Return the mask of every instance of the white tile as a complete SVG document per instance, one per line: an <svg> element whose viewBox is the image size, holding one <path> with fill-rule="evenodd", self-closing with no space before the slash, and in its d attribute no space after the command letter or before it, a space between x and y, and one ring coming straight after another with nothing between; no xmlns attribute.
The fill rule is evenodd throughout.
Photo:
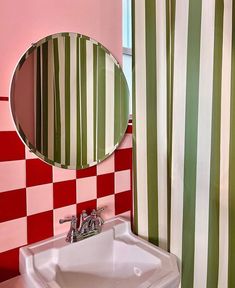
<svg viewBox="0 0 235 288"><path fill-rule="evenodd" d="M115 172L115 193L121 193L119 192L129 191L131 188L131 175L130 177L131 170L125 170L121 171Z"/></svg>
<svg viewBox="0 0 235 288"><path fill-rule="evenodd" d="M27 202L27 215L31 215L51 210L53 209L53 184L51 183L52 184L47 184L30 187L26 188Z"/></svg>
<svg viewBox="0 0 235 288"><path fill-rule="evenodd" d="M27 244L27 217L22 217L24 218L20 218L13 220L0 223L0 236L1 234L0 241L0 253L9 250L22 246Z"/></svg>
<svg viewBox="0 0 235 288"><path fill-rule="evenodd" d="M53 166L53 182L58 182L63 181L76 179L76 170L73 170L65 169Z"/></svg>
<svg viewBox="0 0 235 288"><path fill-rule="evenodd" d="M97 199L97 209L104 207L105 209L102 213L102 218L105 220L107 220L114 217L115 215L115 196L113 195L109 195L111 196L108 196L100 198Z"/></svg>
<svg viewBox="0 0 235 288"><path fill-rule="evenodd" d="M88 177L77 179L76 194L77 199L77 203L80 203L95 199L97 198L97 177L95 176L91 176L93 177Z"/></svg>
<svg viewBox="0 0 235 288"><path fill-rule="evenodd" d="M4 192L6 191L24 188L26 187L26 165L25 160L19 160L15 161L10 161L0 162L0 192Z"/></svg>

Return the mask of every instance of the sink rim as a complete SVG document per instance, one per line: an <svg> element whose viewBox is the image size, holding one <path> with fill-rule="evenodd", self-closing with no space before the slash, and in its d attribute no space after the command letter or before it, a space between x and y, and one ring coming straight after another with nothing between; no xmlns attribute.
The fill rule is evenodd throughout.
<svg viewBox="0 0 235 288"><path fill-rule="evenodd" d="M33 263L35 257L41 253L56 250L60 253L61 249L66 249L71 250L70 248L77 246L77 248L84 245L90 241L93 242L95 239L95 237L106 237L102 236L105 232L111 229L115 230L115 235L114 240L118 240L121 235L125 242L125 236L130 238L134 242L131 244L140 246L139 248L149 252L155 252L155 256L161 258L159 259L167 258L171 269L167 270L168 272L165 276L174 279L178 284L180 281L179 270L177 265L176 256L175 256L143 239L133 233L131 229L130 221L122 217L118 216L106 221L104 225L101 233L91 237L75 243L70 244L65 241L66 233L61 234L29 245L24 247L20 248L20 270L21 274L26 274L31 277L32 281L36 284L34 287L49 287L45 282L42 276ZM127 233L126 235L122 234L117 234L123 232L124 225ZM142 286L145 287L156 287L151 285L155 283L153 283L149 286ZM158 287L168 287L166 286L155 286ZM164 271L163 267L161 271ZM164 279L161 280L164 282Z"/></svg>

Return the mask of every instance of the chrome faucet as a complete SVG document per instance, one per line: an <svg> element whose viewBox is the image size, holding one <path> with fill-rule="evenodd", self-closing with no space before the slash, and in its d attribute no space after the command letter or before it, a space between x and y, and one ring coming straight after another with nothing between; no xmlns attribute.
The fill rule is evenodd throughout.
<svg viewBox="0 0 235 288"><path fill-rule="evenodd" d="M93 209L90 215L86 214L88 213L84 209L80 215L80 224L78 229L77 226L77 220L78 220L76 216L72 216L71 218L60 219L58 223L62 224L66 222L71 222L71 224L70 229L67 235L66 240L68 242L73 243L97 234L101 232L102 224L103 226L104 221L101 217L100 214L104 209L105 208L101 208L97 210Z"/></svg>

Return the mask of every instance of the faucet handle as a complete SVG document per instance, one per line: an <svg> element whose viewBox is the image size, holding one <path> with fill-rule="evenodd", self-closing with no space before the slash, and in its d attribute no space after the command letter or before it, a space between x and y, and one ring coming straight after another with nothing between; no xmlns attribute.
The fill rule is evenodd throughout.
<svg viewBox="0 0 235 288"><path fill-rule="evenodd" d="M62 219L59 220L59 223L62 224L66 222L71 222L71 225L66 238L66 241L71 243L76 242L78 241L78 237L77 224L77 217L73 215L73 216L68 218Z"/></svg>
<svg viewBox="0 0 235 288"><path fill-rule="evenodd" d="M93 218L95 222L94 223L97 229L98 226L100 226L104 224L104 221L100 214L101 214L101 213L105 208L106 207L102 207L96 210L94 208L91 213L91 215Z"/></svg>
<svg viewBox="0 0 235 288"><path fill-rule="evenodd" d="M59 221L60 224L62 224L66 222L71 222L71 227L75 229L76 229L77 225L77 217L75 215L71 215L73 216L67 218L61 219Z"/></svg>

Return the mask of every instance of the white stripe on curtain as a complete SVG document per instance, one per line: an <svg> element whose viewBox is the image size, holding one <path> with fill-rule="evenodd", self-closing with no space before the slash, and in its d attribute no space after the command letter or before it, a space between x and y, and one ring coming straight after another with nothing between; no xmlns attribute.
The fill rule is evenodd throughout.
<svg viewBox="0 0 235 288"><path fill-rule="evenodd" d="M171 234L170 251L178 257L179 262L181 262L182 252L182 237L183 215L183 203L184 181L184 166L185 132L185 120L186 98L186 83L187 61L187 43L188 21L188 14L189 4L188 0L180 0L176 2L175 42L174 55L176 55L174 62L174 74L173 99L174 97L173 106L173 115L172 138L172 188L171 197L172 195L171 204Z"/></svg>
<svg viewBox="0 0 235 288"><path fill-rule="evenodd" d="M167 250L168 215L167 198L167 85L166 58L166 12L165 1L157 0L156 3L156 47L157 56L156 54L157 81L157 139L158 179L158 224L159 246L164 249Z"/></svg>
<svg viewBox="0 0 235 288"><path fill-rule="evenodd" d="M222 61L222 70L221 103L221 142L220 151L221 155L220 164L220 197L219 234L219 269L218 288L228 287L228 252L229 220L229 187L228 189L229 183L229 153L230 131L230 106L231 84L231 68L232 34L232 0L225 0L224 3L223 48Z"/></svg>
<svg viewBox="0 0 235 288"><path fill-rule="evenodd" d="M214 46L214 32L215 10L215 0L202 1L201 35L200 58L199 99L198 116L197 168L196 191L195 227L194 279L194 288L206 287L207 283L208 244L209 222L209 210L210 188L210 176L211 142L212 109L213 78Z"/></svg>
<svg viewBox="0 0 235 288"><path fill-rule="evenodd" d="M135 56L138 61L135 68L136 72L135 79L136 103L136 116L138 120L136 124L136 163L137 191L137 210L141 212L138 215L138 234L142 237L148 239L148 203L147 180L147 150L146 119L146 61L145 38L145 1L140 1L138 5L135 5L135 30L138 31L138 37L135 38Z"/></svg>

